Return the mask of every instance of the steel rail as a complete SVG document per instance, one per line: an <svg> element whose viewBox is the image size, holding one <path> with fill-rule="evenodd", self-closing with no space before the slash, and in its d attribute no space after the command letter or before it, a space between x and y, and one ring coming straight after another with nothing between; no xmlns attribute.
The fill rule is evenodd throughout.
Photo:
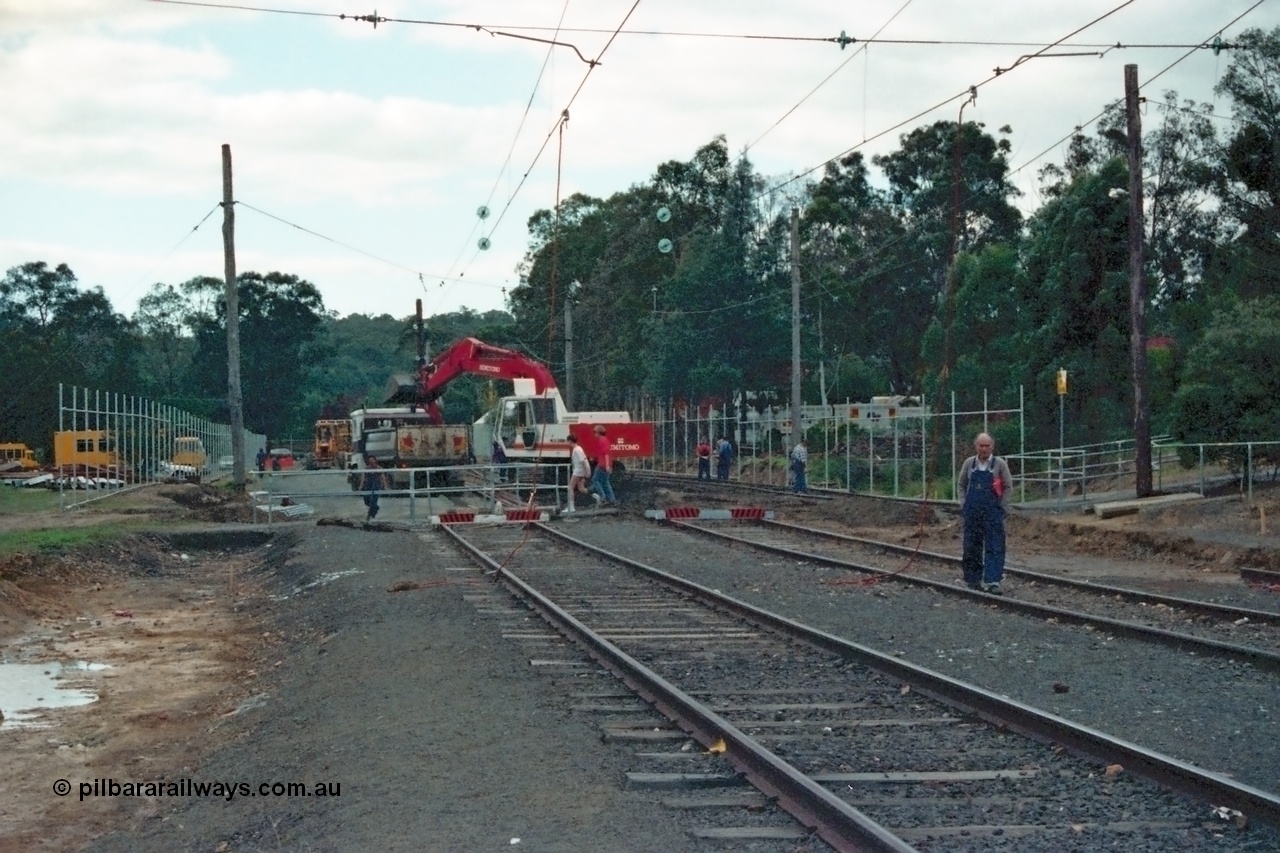
<svg viewBox="0 0 1280 853"><path fill-rule="evenodd" d="M590 657L615 673L633 690L707 748L722 738L727 747L725 755L752 784L803 825L838 851L890 851L910 853L916 849L769 751L714 711L610 643L466 540L450 526L441 528L460 546L494 573L495 578L527 601L546 620L585 649ZM546 531L545 525L532 525Z"/></svg>
<svg viewBox="0 0 1280 853"><path fill-rule="evenodd" d="M1007 565L1004 573L1040 583L1121 597L1130 601L1153 602L1208 615L1216 615L1235 619L1246 618L1253 622L1280 624L1280 613L1215 603L1072 579ZM837 541L846 541L912 555L918 554L933 559L958 565L963 561L960 557L872 539L833 532L782 521L764 519L756 522L762 526L791 530Z"/></svg>
<svg viewBox="0 0 1280 853"><path fill-rule="evenodd" d="M535 524L537 530L655 578L689 596L759 626L844 657L901 680L933 699L972 713L992 725L1007 728L1034 739L1063 746L1073 752L1109 763L1117 763L1141 776L1210 804L1232 808L1274 827L1280 827L1280 795L1251 786L1050 713L778 615L699 584L584 542L546 524Z"/></svg>
<svg viewBox="0 0 1280 853"><path fill-rule="evenodd" d="M1247 567L1240 567L1239 572L1242 581L1252 584L1259 584L1274 587L1280 590L1280 572L1262 569Z"/></svg>
<svg viewBox="0 0 1280 853"><path fill-rule="evenodd" d="M863 498L885 502L917 505L921 504L957 514L961 509L956 501L916 497L887 495L810 485L808 491L800 497L821 500L833 500L839 498ZM687 475L642 470L629 473L639 478L701 488L727 486L734 489L780 495L797 496L789 487L752 483L740 480L720 481L700 481Z"/></svg>
<svg viewBox="0 0 1280 853"><path fill-rule="evenodd" d="M1176 648L1208 653L1216 656L1245 661L1267 671L1280 672L1280 655L1263 649L1188 635L1168 630L1021 600L1008 596L995 596L950 583L938 581L818 554L753 541L673 519L666 519L665 523L674 527L709 537L721 539L772 553L839 568L849 569L873 576L931 588L949 594L981 599L985 603L1039 617L1053 618L1063 622L1100 627L1118 635L1143 640L1153 640Z"/></svg>
<svg viewBox="0 0 1280 853"><path fill-rule="evenodd" d="M642 480L678 483L682 486L692 486L696 488L722 488L726 486L735 490L780 495L790 495L794 493L787 487L745 482L740 480L722 481L718 480L700 481L692 477L652 471L630 471L627 475ZM803 497L827 501L846 494L838 491L833 491L829 494L811 491Z"/></svg>

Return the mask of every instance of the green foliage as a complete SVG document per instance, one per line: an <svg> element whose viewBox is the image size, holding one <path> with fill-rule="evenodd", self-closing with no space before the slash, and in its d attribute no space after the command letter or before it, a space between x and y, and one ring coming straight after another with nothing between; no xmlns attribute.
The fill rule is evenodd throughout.
<svg viewBox="0 0 1280 853"><path fill-rule="evenodd" d="M325 316L322 297L316 285L289 274L274 272L265 275L250 272L238 275L238 292L242 390L245 427L272 438L287 435L301 427L306 434L315 418L302 411L306 382L321 345L320 330ZM196 350L186 383L208 401L196 412L225 423L228 419L227 403L226 310L223 281L206 277L191 280L182 286L189 295L206 297L210 308L192 315Z"/></svg>
<svg viewBox="0 0 1280 853"><path fill-rule="evenodd" d="M47 456L57 419L57 384L103 387L107 385L122 392L138 392L137 339L132 323L115 312L100 287L79 291L75 274L65 263L51 270L44 262L31 262L9 269L0 283L0 420L0 441L22 441Z"/></svg>
<svg viewBox="0 0 1280 853"><path fill-rule="evenodd" d="M1280 296L1241 302L1218 313L1203 337L1188 353L1179 389L1174 398L1172 428L1174 436L1185 442L1229 442L1274 440L1280 419L1280 373L1275 370L1275 353L1280 351Z"/></svg>

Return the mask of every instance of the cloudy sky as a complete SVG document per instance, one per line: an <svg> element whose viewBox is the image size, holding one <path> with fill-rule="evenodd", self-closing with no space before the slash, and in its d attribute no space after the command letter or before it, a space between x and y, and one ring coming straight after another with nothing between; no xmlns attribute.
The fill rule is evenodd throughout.
<svg viewBox="0 0 1280 853"><path fill-rule="evenodd" d="M293 273L318 285L327 307L339 313L409 315L420 296L428 313L502 308L528 244L527 217L575 191L604 197L649 179L660 162L687 159L719 133L734 152L747 150L758 172L784 180L859 147L869 155L890 150L914 126L956 118L971 85L979 90L963 115L994 130L1009 124L1023 207L1035 207L1035 172L1047 162L1061 162L1064 138L1123 94L1123 66L1137 63L1144 94L1157 101L1165 89L1208 103L1231 55L1190 47L1280 23L1280 4L1272 0L777 0L392 0L350 5L350 0L289 0L211 4L123 0L0 0L0 271L31 261L70 265L83 287L102 286L118 311L130 316L151 285L223 274L221 145L230 144L234 170L238 271ZM375 26L352 18L374 12L386 19ZM1025 59L1080 29L1047 55ZM842 48L832 41L843 32L858 40ZM1159 113L1148 109L1145 128L1159 121Z"/></svg>

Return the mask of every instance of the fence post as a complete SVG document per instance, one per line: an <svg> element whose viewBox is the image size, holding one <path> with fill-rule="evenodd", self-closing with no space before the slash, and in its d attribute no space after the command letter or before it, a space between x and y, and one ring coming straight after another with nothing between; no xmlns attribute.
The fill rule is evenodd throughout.
<svg viewBox="0 0 1280 853"><path fill-rule="evenodd" d="M868 429L868 473L869 477L868 492L874 494L875 490L874 471L874 429Z"/></svg>
<svg viewBox="0 0 1280 853"><path fill-rule="evenodd" d="M1247 465L1246 472L1248 479L1248 501L1251 503L1253 499L1253 490L1252 486L1253 478L1253 465L1252 442L1247 443Z"/></svg>
<svg viewBox="0 0 1280 853"><path fill-rule="evenodd" d="M958 498L958 472L955 466L955 448L957 444L957 404L955 392L953 389L950 394L951 445L948 454L948 467L951 481L953 498ZM984 432L986 427L986 415L985 410L986 400L984 388Z"/></svg>
<svg viewBox="0 0 1280 853"><path fill-rule="evenodd" d="M920 454L921 464L921 478L922 488L921 495L922 499L928 499L927 484L927 480L929 464L927 458L928 447L927 442L927 427L928 415L921 417L921 449Z"/></svg>
<svg viewBox="0 0 1280 853"><path fill-rule="evenodd" d="M1199 491L1202 498L1205 494L1205 464L1204 460L1205 456L1203 443L1198 445L1199 455Z"/></svg>
<svg viewBox="0 0 1280 853"><path fill-rule="evenodd" d="M416 474L416 470L411 470L409 477L409 517L411 521L416 520ZM430 470L427 474L428 490L430 487Z"/></svg>
<svg viewBox="0 0 1280 853"><path fill-rule="evenodd" d="M899 448L898 417L893 418L893 431L892 435L893 443L894 465L894 477L893 494L895 498L899 496L899 474L900 460Z"/></svg>
<svg viewBox="0 0 1280 853"><path fill-rule="evenodd" d="M1026 478L1025 474L1026 466L1025 453L1026 455L1025 400L1025 386L1020 384L1019 389L1019 410L1020 432L1020 446L1019 450L1022 460L1023 475L1020 486L1021 500L1025 504L1026 498Z"/></svg>

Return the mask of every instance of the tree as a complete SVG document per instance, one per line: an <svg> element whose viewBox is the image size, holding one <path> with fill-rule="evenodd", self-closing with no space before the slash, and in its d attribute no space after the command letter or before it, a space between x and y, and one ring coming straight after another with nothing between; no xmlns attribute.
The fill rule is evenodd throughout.
<svg viewBox="0 0 1280 853"><path fill-rule="evenodd" d="M0 332L5 342L0 351L0 434L7 440L21 440L35 447L45 447L58 423L57 385L61 383L124 393L137 392L135 339L132 325L114 310L100 287L81 292L74 272L64 263L51 270L45 262L31 262L10 269L0 283Z"/></svg>
<svg viewBox="0 0 1280 853"><path fill-rule="evenodd" d="M1275 369L1275 353L1280 350L1280 296L1273 295L1255 300L1241 301L1219 311L1201 339L1188 351L1180 385L1173 400L1172 434L1181 442L1234 442L1275 440L1276 425L1280 422L1280 374ZM1228 456L1240 462L1244 452L1238 450Z"/></svg>
<svg viewBox="0 0 1280 853"><path fill-rule="evenodd" d="M1247 30L1238 37L1232 63L1214 91L1232 97L1238 128L1226 146L1223 178L1220 190L1223 210L1236 229L1229 251L1221 257L1218 267L1236 292L1247 297L1280 293L1280 95L1280 26L1268 32L1256 29Z"/></svg>
<svg viewBox="0 0 1280 853"><path fill-rule="evenodd" d="M927 372L937 377L943 364L925 364L919 345L934 317L942 315L944 337L949 333L946 312L950 268L953 252L978 251L990 243L1012 241L1018 234L1022 218L1010 201L1018 192L1008 178L1009 141L987 135L981 123L940 121L903 136L901 150L872 159L888 177L887 201L900 233L879 249L886 261L869 304L892 307L893 319L878 327L896 390L917 393ZM1012 132L1004 126L1001 135Z"/></svg>
<svg viewBox="0 0 1280 853"><path fill-rule="evenodd" d="M1029 423L1034 441L1055 444L1058 407L1053 379L1057 369L1064 366L1074 378L1068 400L1067 434L1071 443L1085 443L1112 438L1131 421L1131 390L1129 363L1127 201L1114 190L1127 186L1127 164L1120 158L1107 161L1098 171L1078 174L1057 198L1050 200L1031 219L1023 257L1024 274L1015 278L1019 316L1012 358L1020 354L1020 375L1028 390Z"/></svg>
<svg viewBox="0 0 1280 853"><path fill-rule="evenodd" d="M193 308L175 286L156 282L139 301L138 307L133 316L133 321L141 336L141 351L147 370L143 378L144 393L155 399L167 399L182 394L182 381L189 368L193 347L188 323Z"/></svg>
<svg viewBox="0 0 1280 853"><path fill-rule="evenodd" d="M273 437L299 432L309 435L315 416L302 408L306 386L316 362L314 350L325 315L321 296L314 284L289 274L274 272L263 275L249 271L238 276L242 378L245 426ZM193 319L196 347L189 380L190 387L199 395L188 401L188 409L225 422L227 386L225 328L225 299L213 297L225 284L219 279L200 277L182 284L183 292L209 299L216 313L198 313Z"/></svg>

